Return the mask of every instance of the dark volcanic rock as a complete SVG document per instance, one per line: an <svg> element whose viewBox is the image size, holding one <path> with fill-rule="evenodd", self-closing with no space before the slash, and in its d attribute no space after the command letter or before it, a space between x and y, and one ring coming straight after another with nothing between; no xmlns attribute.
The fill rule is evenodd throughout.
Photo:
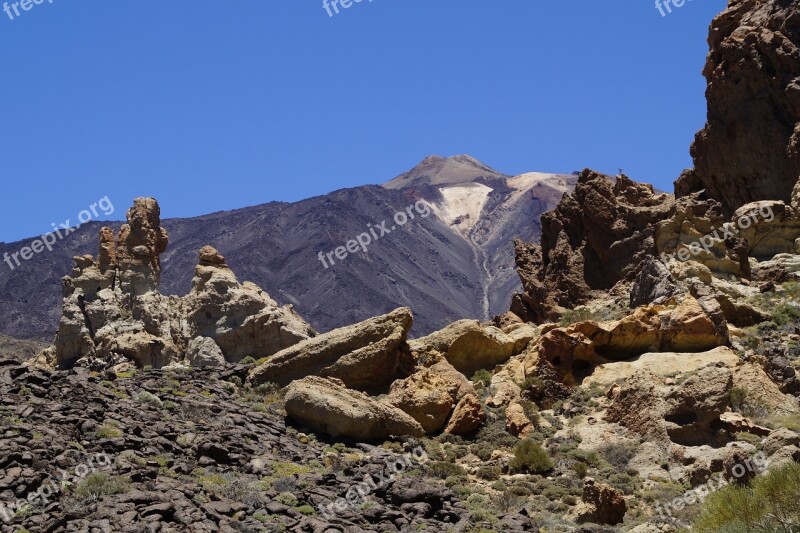
<svg viewBox="0 0 800 533"><path fill-rule="evenodd" d="M791 193L800 175L800 30L800 4L791 0L731 0L729 7L712 21L709 37L710 52L703 73L707 80L708 117L706 127L697 134L691 151L695 166L694 170L686 171L676 183L676 195L681 196L702 189L721 202L728 215L744 204L757 200L774 199L789 202Z"/></svg>
<svg viewBox="0 0 800 533"><path fill-rule="evenodd" d="M19 530L69 532L98 531L130 532L151 531L362 531L439 530L443 523L460 531L469 529L468 511L455 493L429 478L398 475L390 480L387 469L403 455L367 445L341 448L342 454L324 450L331 445L310 440L285 424L279 396L240 388L221 378L242 371L236 366L227 370L147 371L101 379L81 368L50 373L0 359L0 504L12 505L54 482L58 487L43 504L38 498L31 509L16 516L0 514L0 531ZM347 495L349 489L369 476L384 481L369 491L370 509L348 504L340 511L327 512L328 506ZM524 525L517 530L533 530L530 520L519 513L505 518Z"/></svg>
<svg viewBox="0 0 800 533"><path fill-rule="evenodd" d="M635 182L623 175L614 179L587 169L581 174L573 194L566 194L556 209L543 215L541 246L516 242L518 273L522 282L524 293L515 297L511 309L525 320L540 322L555 319L564 308L571 308L588 302L592 290L609 290L620 280L632 280L642 260L649 255L656 255L654 236L656 223L672 215L675 208L674 198L667 194L656 194L652 186Z"/></svg>

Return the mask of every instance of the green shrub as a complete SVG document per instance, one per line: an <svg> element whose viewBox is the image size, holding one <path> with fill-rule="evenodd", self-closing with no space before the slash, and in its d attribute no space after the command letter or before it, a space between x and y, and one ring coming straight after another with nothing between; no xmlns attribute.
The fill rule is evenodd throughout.
<svg viewBox="0 0 800 533"><path fill-rule="evenodd" d="M581 479L585 478L588 474L589 467L586 464L579 462L574 463L572 468Z"/></svg>
<svg viewBox="0 0 800 533"><path fill-rule="evenodd" d="M429 475L442 479L446 479L451 476L462 477L467 477L466 471L459 465L449 462L433 461L427 464L426 469Z"/></svg>
<svg viewBox="0 0 800 533"><path fill-rule="evenodd" d="M119 477L112 477L106 473L100 472L91 474L86 477L75 486L74 495L78 498L88 500L96 500L107 495L125 494L131 490L131 485L126 479Z"/></svg>
<svg viewBox="0 0 800 533"><path fill-rule="evenodd" d="M470 451L475 455L481 459L481 461L486 461L490 460L491 456L495 449L493 445L487 442L478 442L470 446Z"/></svg>
<svg viewBox="0 0 800 533"><path fill-rule="evenodd" d="M543 474L552 471L554 467L554 463L540 445L531 440L525 440L518 444L514 450L514 457L509 465L514 471L526 473Z"/></svg>
<svg viewBox="0 0 800 533"><path fill-rule="evenodd" d="M500 478L501 473L501 469L496 466L481 466L478 470L476 474L478 478L483 479L489 481L494 481Z"/></svg>
<svg viewBox="0 0 800 533"><path fill-rule="evenodd" d="M755 478L749 487L731 484L707 498L700 514L694 524L694 529L701 533L722 532L787 532L798 531L800 524L800 464L792 463Z"/></svg>
<svg viewBox="0 0 800 533"><path fill-rule="evenodd" d="M282 492L276 496L275 500L279 503L286 506L293 507L297 505L298 501L297 497L293 494L289 492Z"/></svg>
<svg viewBox="0 0 800 533"><path fill-rule="evenodd" d="M481 384L484 386L489 386L491 382L492 378L492 374L488 371L484 369L479 370L473 375L472 380L475 385Z"/></svg>
<svg viewBox="0 0 800 533"><path fill-rule="evenodd" d="M146 391L142 391L137 394L136 399L138 402L155 407L159 408L163 407L163 402L156 396Z"/></svg>
<svg viewBox="0 0 800 533"><path fill-rule="evenodd" d="M247 356L240 360L240 364L245 365L252 365L256 364L256 360L251 356Z"/></svg>
<svg viewBox="0 0 800 533"><path fill-rule="evenodd" d="M110 424L103 424L96 432L96 436L99 438L107 438L112 439L121 437L123 434L121 430L115 426Z"/></svg>
<svg viewBox="0 0 800 533"><path fill-rule="evenodd" d="M612 466L619 470L626 470L630 460L636 452L638 448L638 444L631 441L620 441L606 444L597 450L601 456Z"/></svg>

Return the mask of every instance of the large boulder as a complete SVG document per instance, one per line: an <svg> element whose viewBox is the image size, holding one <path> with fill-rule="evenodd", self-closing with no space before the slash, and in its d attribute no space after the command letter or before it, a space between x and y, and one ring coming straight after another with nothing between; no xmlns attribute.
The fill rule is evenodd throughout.
<svg viewBox="0 0 800 533"><path fill-rule="evenodd" d="M608 485L596 482L588 477L584 482L581 503L570 511L568 516L577 523L585 523L589 522L598 524L613 525L622 523L628 508L622 492Z"/></svg>
<svg viewBox="0 0 800 533"><path fill-rule="evenodd" d="M788 203L800 172L800 19L800 5L786 0L737 1L729 2L729 7L715 18L710 27L709 38L710 51L703 73L707 81L708 116L706 126L697 134L691 150L695 169L684 173L674 186L679 197L703 189L722 203L724 211L729 215L745 204L760 200L781 200Z"/></svg>
<svg viewBox="0 0 800 533"><path fill-rule="evenodd" d="M444 427L453 412L456 405L467 395L474 395L474 388L464 375L453 368L446 360L442 359L430 367L421 367L413 374L407 378L395 381L391 386L386 402L400 409L418 421L428 435L440 432Z"/></svg>
<svg viewBox="0 0 800 533"><path fill-rule="evenodd" d="M486 418L486 414L479 400L475 394L470 393L466 395L458 402L446 427L445 432L457 435L469 435L475 432L479 428Z"/></svg>
<svg viewBox="0 0 800 533"><path fill-rule="evenodd" d="M494 326L483 326L476 320L460 320L441 330L424 337L408 342L412 350L420 359L443 357L459 371L469 376L479 369L491 368L505 362L515 354L515 349L523 349L532 336L523 335L524 343L517 338L508 335Z"/></svg>
<svg viewBox="0 0 800 533"><path fill-rule="evenodd" d="M186 355L186 359L190 366L195 367L219 367L224 366L225 362L224 354L220 348L214 340L208 337L198 337L191 340L187 346Z"/></svg>
<svg viewBox="0 0 800 533"><path fill-rule="evenodd" d="M299 423L315 432L336 437L345 437L361 442L382 442L394 436L422 437L425 433L421 425L403 411L372 398L364 393L346 388L340 380L311 376L291 382L285 391L285 408L287 415Z"/></svg>
<svg viewBox="0 0 800 533"><path fill-rule="evenodd" d="M409 349L406 340L413 318L409 308L399 308L385 315L369 319L360 323L331 331L303 341L277 353L251 371L248 381L254 385L270 382L285 386L295 380L313 375L340 379L348 387L360 390L382 392L396 379L407 376L411 362Z"/></svg>

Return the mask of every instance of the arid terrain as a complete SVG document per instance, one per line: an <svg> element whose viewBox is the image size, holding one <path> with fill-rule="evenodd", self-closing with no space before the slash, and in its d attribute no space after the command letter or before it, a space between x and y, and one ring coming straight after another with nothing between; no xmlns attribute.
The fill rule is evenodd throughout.
<svg viewBox="0 0 800 533"><path fill-rule="evenodd" d="M3 330L29 340L0 336L0 530L20 532L401 532L672 532L800 532L800 138L800 5L784 0L732 0L711 25L706 67L708 119L691 148L695 166L676 178L674 192L660 192L621 173L613 177L588 169L572 175L537 174L504 175L468 156L433 157L384 185L343 190L295 204L272 204L192 219L163 221L157 198L136 197L120 225L88 225L74 238L73 268L43 264L6 278ZM385 219L404 226L395 241L372 234L370 246L386 246L385 254L346 244ZM363 264L346 276L321 265L318 257ZM57 331L52 343L37 343L50 318Z"/></svg>

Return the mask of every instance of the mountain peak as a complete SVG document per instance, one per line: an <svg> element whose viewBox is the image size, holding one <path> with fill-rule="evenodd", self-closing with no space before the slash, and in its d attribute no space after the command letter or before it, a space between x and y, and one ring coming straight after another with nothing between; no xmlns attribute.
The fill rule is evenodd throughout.
<svg viewBox="0 0 800 533"><path fill-rule="evenodd" d="M475 182L484 179L503 179L508 177L469 155L464 154L447 157L436 155L431 155L425 158L417 165L407 172L386 183L384 187L391 189L400 189L411 187L449 185Z"/></svg>

